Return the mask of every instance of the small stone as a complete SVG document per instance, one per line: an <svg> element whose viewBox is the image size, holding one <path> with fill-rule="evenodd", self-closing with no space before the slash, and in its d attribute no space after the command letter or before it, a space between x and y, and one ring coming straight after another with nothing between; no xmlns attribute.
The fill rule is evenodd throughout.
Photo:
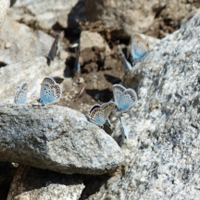
<svg viewBox="0 0 200 200"><path fill-rule="evenodd" d="M12 44L8 42L5 44L5 48L8 49L12 46Z"/></svg>
<svg viewBox="0 0 200 200"><path fill-rule="evenodd" d="M84 78L83 77L79 77L78 80L79 85L80 84L84 83Z"/></svg>

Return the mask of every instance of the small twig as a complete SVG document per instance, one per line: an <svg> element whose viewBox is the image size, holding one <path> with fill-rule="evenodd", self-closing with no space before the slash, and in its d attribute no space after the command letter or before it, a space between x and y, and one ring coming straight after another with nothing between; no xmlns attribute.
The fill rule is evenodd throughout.
<svg viewBox="0 0 200 200"><path fill-rule="evenodd" d="M75 102L82 96L86 86L83 86L80 91L76 96L76 98L74 98L73 102Z"/></svg>

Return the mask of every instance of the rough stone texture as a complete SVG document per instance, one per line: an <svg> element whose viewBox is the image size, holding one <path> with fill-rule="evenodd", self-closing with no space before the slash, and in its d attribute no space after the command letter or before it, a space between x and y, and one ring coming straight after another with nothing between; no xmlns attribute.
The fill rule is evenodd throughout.
<svg viewBox="0 0 200 200"><path fill-rule="evenodd" d="M59 25L63 28L77 28L78 24L76 20L80 19L84 20L86 16L85 11L85 0L77 1L79 0L42 0L44 1L36 0L17 0L13 7L14 8L10 10L10 13L15 20L21 21L27 24L32 24L37 23L37 26L41 27L43 29L50 29L54 27L55 28L60 28Z"/></svg>
<svg viewBox="0 0 200 200"><path fill-rule="evenodd" d="M19 200L47 200L51 199L62 200L75 200L79 199L83 189L84 189L84 185L80 176L76 175L66 175L53 172L45 170L40 170L35 168L20 166L17 171L11 185L7 200L14 200L12 199Z"/></svg>
<svg viewBox="0 0 200 200"><path fill-rule="evenodd" d="M111 29L112 33L115 37L122 38L126 38L131 36L133 32L148 33L153 36L159 37L163 37L168 33L172 32L180 27L181 21L185 22L192 16L193 16L197 7L199 7L199 3L195 4L191 2L172 0L171 1L165 0L160 1L156 0L151 1L147 0L139 1L131 0L127 1L121 0L116 1L114 0L86 0L86 6L87 16L89 21L94 22L100 20L105 24L107 28Z"/></svg>
<svg viewBox="0 0 200 200"><path fill-rule="evenodd" d="M24 61L32 59L38 56L46 56L50 50L51 47L54 40L54 38L39 30L38 31L34 31L30 28L24 24L13 21L9 15L8 15L2 28L2 29L0 37L1 45L0 58L0 62L7 64L10 64L22 61ZM10 33L14 33L15 34L10 34ZM61 48L61 45L58 46Z"/></svg>
<svg viewBox="0 0 200 200"><path fill-rule="evenodd" d="M20 106L16 105L0 105L0 160L4 162L14 162L43 169L47 169L68 174L76 173L89 174L101 174L112 171L122 164L123 160L123 156L119 147L113 139L100 128L87 120L84 115L79 112L66 107L33 105Z"/></svg>
<svg viewBox="0 0 200 200"><path fill-rule="evenodd" d="M200 131L200 103L200 39L199 35L200 31L200 11L187 25L161 41L157 51L152 51L141 63L137 63L131 72L132 77L131 81L127 75L124 79L124 83L130 86L137 86L138 101L130 112L123 115L122 119L126 125L129 132L129 141L124 141L121 145L125 158L125 162L121 169L116 172L112 178L102 184L98 192L86 199L107 199L134 200L138 199L143 200L150 199L195 200L199 199L200 195ZM117 139L120 132L119 121L113 135Z"/></svg>
<svg viewBox="0 0 200 200"><path fill-rule="evenodd" d="M111 52L111 51L108 45L101 35L99 33L87 31L82 31L80 38L80 57L83 57L87 59L80 59L81 63L81 65L84 63L90 62L94 56L95 53L96 61L100 60L104 60L106 56L108 56ZM83 56L86 54L88 56Z"/></svg>
<svg viewBox="0 0 200 200"><path fill-rule="evenodd" d="M99 33L87 31L82 31L80 38L80 51L82 51L86 49L97 48L101 51L104 52L102 51L110 51L108 44L107 44ZM107 52L109 53L111 52Z"/></svg>
<svg viewBox="0 0 200 200"><path fill-rule="evenodd" d="M0 30L2 26L7 13L8 7L9 9L10 1L11 0L0 0Z"/></svg>
<svg viewBox="0 0 200 200"><path fill-rule="evenodd" d="M8 65L5 67L1 67L0 70L0 84L4 86L1 88L0 93L1 103L10 102L14 102L14 100L15 92L22 82L27 82L28 84L28 102L33 102L35 103L37 99L39 99L41 85L42 81L45 76L63 76L65 67L64 61L58 60L56 62L52 62L50 68L47 64L47 59L44 57L35 57L31 59L31 60L19 62L15 64ZM70 80L65 80L66 83ZM5 77L7 78L2 78Z"/></svg>

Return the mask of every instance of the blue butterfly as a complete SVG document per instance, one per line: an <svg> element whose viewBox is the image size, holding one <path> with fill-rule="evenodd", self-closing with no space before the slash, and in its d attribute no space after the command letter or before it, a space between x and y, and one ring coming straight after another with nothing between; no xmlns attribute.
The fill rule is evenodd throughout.
<svg viewBox="0 0 200 200"><path fill-rule="evenodd" d="M42 83L41 89L39 102L44 105L47 104L54 103L59 101L62 94L62 91L60 85L56 83L54 79L50 77L46 77L46 79L45 77Z"/></svg>
<svg viewBox="0 0 200 200"><path fill-rule="evenodd" d="M113 91L115 102L115 103L117 106L119 111L121 112L125 112L129 110L134 104L137 100L137 96L136 92L132 89L127 89L121 85L117 84L113 85Z"/></svg>
<svg viewBox="0 0 200 200"><path fill-rule="evenodd" d="M132 37L131 42L131 49L132 59L138 61L140 61L143 57L147 55L149 51L149 47L147 42L141 38L138 34L134 34Z"/></svg>
<svg viewBox="0 0 200 200"><path fill-rule="evenodd" d="M132 65L129 63L124 54L120 46L118 44L118 49L121 54L121 55L123 59L123 63L125 71L128 71L132 69Z"/></svg>
<svg viewBox="0 0 200 200"><path fill-rule="evenodd" d="M92 106L92 107L89 112L88 115L88 116L90 120L91 121L96 124L102 127L103 127L103 126L108 119L108 123L109 121L109 119L108 118L112 111L115 107L116 106L115 103L110 101L110 102L102 104L103 105L97 105L99 104Z"/></svg>
<svg viewBox="0 0 200 200"><path fill-rule="evenodd" d="M27 98L28 84L25 82L21 84L20 88L16 91L14 99L14 102L17 104L25 105L27 102Z"/></svg>
<svg viewBox="0 0 200 200"><path fill-rule="evenodd" d="M60 36L61 35L57 34L53 43L49 52L48 56L47 57L51 60L53 61L56 56L58 53L58 41Z"/></svg>

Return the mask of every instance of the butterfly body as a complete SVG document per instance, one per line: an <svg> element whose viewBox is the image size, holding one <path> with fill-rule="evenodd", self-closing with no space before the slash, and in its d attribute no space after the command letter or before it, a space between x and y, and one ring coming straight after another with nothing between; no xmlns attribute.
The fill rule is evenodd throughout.
<svg viewBox="0 0 200 200"><path fill-rule="evenodd" d="M117 106L119 111L121 112L125 112L129 110L137 100L137 96L136 92L132 89L127 89L121 85L117 84L113 85L113 91L115 102Z"/></svg>
<svg viewBox="0 0 200 200"><path fill-rule="evenodd" d="M14 99L14 102L17 104L25 105L27 102L27 97L28 85L25 81L24 83L22 83L20 87L16 92Z"/></svg>
<svg viewBox="0 0 200 200"><path fill-rule="evenodd" d="M62 91L60 85L56 83L54 79L50 77L46 77L46 79L45 77L42 83L40 95L40 100L39 100L43 105L57 102L58 101L59 101L62 94Z"/></svg>
<svg viewBox="0 0 200 200"><path fill-rule="evenodd" d="M99 104L93 106L90 110L88 115L90 120L94 123L102 127L108 119L108 118L115 106L115 103L113 102L109 102L101 105L97 105Z"/></svg>
<svg viewBox="0 0 200 200"><path fill-rule="evenodd" d="M132 37L131 42L131 51L132 59L136 61L140 61L144 56L148 54L149 50L149 47L147 42L141 38L138 34L134 34Z"/></svg>

